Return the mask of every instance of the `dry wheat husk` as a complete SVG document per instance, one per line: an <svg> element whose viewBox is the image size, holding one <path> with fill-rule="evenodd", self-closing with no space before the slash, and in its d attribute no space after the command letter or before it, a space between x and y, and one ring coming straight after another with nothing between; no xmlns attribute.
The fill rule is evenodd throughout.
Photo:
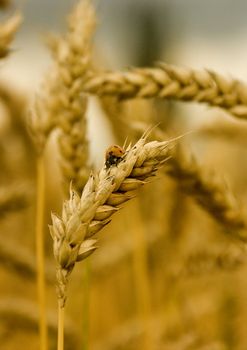
<svg viewBox="0 0 247 350"><path fill-rule="evenodd" d="M155 141L147 143L145 135L132 147L127 149L124 159L117 165L106 169L105 165L97 175L91 175L80 197L74 190L70 190L70 199L64 202L61 218L53 214L50 229L51 234L54 241L53 249L55 258L57 263L57 280L58 286L57 290L60 306L63 307L66 299L66 289L68 278L76 262L84 259L92 253L96 248L96 240L90 238L101 229L109 222L112 215L119 210L120 206L134 196L133 192L146 183L146 179L154 174L167 158L167 151L172 142L168 141L161 142Z"/></svg>
<svg viewBox="0 0 247 350"><path fill-rule="evenodd" d="M247 85L235 79L229 78L210 70L198 70L160 63L157 67L151 68L134 68L127 71L120 72L120 71L98 73L91 73L86 83L82 86L82 90L91 93L101 96L106 95L113 95L122 99L139 98L152 98L156 97L170 99L182 100L187 101L204 102L212 106L217 106L224 109L237 118L247 119Z"/></svg>

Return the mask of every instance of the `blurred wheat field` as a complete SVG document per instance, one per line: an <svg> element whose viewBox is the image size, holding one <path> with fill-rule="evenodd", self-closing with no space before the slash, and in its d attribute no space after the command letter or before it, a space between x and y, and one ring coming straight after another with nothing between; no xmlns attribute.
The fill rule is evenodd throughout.
<svg viewBox="0 0 247 350"><path fill-rule="evenodd" d="M0 26L0 53L2 78L0 82L0 223L1 227L0 248L0 294L0 348L5 350L22 349L93 350L245 350L247 346L247 305L245 293L247 222L245 206L247 166L245 160L247 105L247 83L242 79L211 69L205 56L204 69L163 62L162 43L155 35L156 12L131 8L141 28L140 43L136 50L136 66L126 69L129 62L123 63L120 68L111 63L103 43L94 40L95 32L100 32L101 24L100 6L89 0L78 0L72 4L66 16L64 31L45 34L45 46L51 57L49 66L44 68L39 86L34 71L31 89L20 88L18 70L7 63L26 47L16 47L15 38L26 20L17 5L7 1L0 1L0 8L3 14ZM115 53L121 63L125 57L121 50ZM169 38L164 36L164 42L169 43ZM110 145L121 145L117 150ZM199 108L190 109L192 103Z"/></svg>

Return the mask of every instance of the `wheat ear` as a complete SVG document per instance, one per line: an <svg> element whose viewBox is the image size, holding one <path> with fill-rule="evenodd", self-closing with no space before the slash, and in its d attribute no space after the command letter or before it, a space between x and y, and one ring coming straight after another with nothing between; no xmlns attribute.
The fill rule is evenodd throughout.
<svg viewBox="0 0 247 350"><path fill-rule="evenodd" d="M92 253L96 248L96 240L90 237L102 229L110 220L111 215L119 210L119 206L133 197L133 191L146 183L146 179L154 174L167 158L167 150L172 141L167 141L161 142L155 141L147 143L145 134L135 145L127 150L124 158L117 166L113 166L108 169L104 166L97 175L91 175L80 197L72 188L70 194L70 198L64 202L61 219L52 213L52 223L50 230L54 243L54 254L57 264L57 293L60 307L64 307L66 299L66 289L69 275L73 269L76 262L84 259Z"/></svg>
<svg viewBox="0 0 247 350"><path fill-rule="evenodd" d="M122 99L137 98L151 98L155 97L188 101L204 102L212 106L217 106L223 108L237 118L247 119L247 85L235 79L223 77L224 76L210 70L196 70L160 63L156 68L134 68L124 72L114 71L116 72L91 73L86 83L82 86L82 90L91 93L99 95L115 95Z"/></svg>
<svg viewBox="0 0 247 350"><path fill-rule="evenodd" d="M17 13L3 23L0 24L0 58L4 58L9 54L10 50L9 46L13 40L14 36L16 33L22 21L22 17L20 13Z"/></svg>
<svg viewBox="0 0 247 350"><path fill-rule="evenodd" d="M84 77L91 62L91 43L96 21L94 9L90 1L80 0L68 18L68 32L64 38L54 38L49 42L53 55L56 72L56 80L49 82L55 85L53 99L58 101L56 102L57 126L62 130L59 139L59 146L62 157L61 167L64 177L67 190L68 191L70 181L73 181L74 186L77 191L81 192L89 175L88 158L88 143L86 135L86 121L85 116L87 105L87 98L81 94L80 87L85 79Z"/></svg>

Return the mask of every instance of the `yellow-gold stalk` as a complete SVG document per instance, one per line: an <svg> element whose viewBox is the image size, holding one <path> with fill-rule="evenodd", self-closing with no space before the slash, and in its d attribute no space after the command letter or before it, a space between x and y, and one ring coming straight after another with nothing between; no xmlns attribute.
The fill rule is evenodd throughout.
<svg viewBox="0 0 247 350"><path fill-rule="evenodd" d="M36 206L36 243L37 265L37 288L38 292L39 314L39 323L40 345L40 350L48 350L47 320L46 322L46 299L45 292L46 294L45 271L45 265L44 242L44 217L45 195L45 177L44 158L43 153L37 157L37 183Z"/></svg>

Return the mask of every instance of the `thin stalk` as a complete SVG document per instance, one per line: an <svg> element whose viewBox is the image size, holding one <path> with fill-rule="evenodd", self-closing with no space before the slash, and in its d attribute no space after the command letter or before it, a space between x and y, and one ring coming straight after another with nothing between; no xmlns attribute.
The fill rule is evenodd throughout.
<svg viewBox="0 0 247 350"><path fill-rule="evenodd" d="M145 236L145 230L141 216L140 207L139 201L132 209L133 225L133 236L134 244L135 248L133 254L133 264L134 274L136 283L136 287L135 285L137 295L136 295L138 302L138 307L141 318L142 317L145 328L145 335L143 339L142 348L143 349L149 350L153 349L153 340L152 331L150 326L151 314L151 292L150 288L148 268L147 251L147 246Z"/></svg>
<svg viewBox="0 0 247 350"><path fill-rule="evenodd" d="M83 295L84 293L83 300L83 306L82 335L83 339L82 340L82 350L88 350L89 348L89 322L90 322L89 318L89 314L90 294L90 274L91 270L90 261L86 260L84 264L83 285Z"/></svg>
<svg viewBox="0 0 247 350"><path fill-rule="evenodd" d="M58 331L57 346L57 350L64 350L64 307L61 307L59 303L58 304Z"/></svg>
<svg viewBox="0 0 247 350"><path fill-rule="evenodd" d="M48 348L47 330L46 313L45 283L44 260L44 215L45 193L45 176L44 161L44 157L42 154L37 157L37 182L36 217L36 244L37 266L37 285L38 293L39 315L39 324L40 346L40 350L47 350Z"/></svg>

